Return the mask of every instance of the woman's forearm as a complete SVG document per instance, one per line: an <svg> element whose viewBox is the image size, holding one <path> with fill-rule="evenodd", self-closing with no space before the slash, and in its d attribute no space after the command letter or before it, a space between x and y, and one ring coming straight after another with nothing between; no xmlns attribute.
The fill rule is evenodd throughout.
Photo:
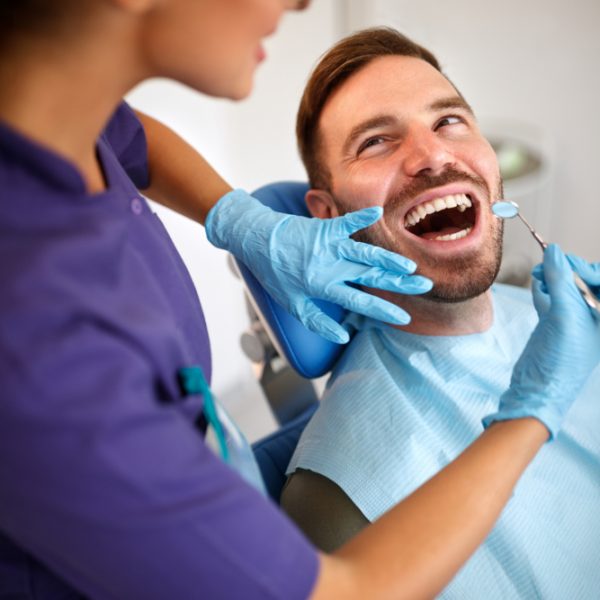
<svg viewBox="0 0 600 600"><path fill-rule="evenodd" d="M194 148L168 127L141 112L135 111L144 128L147 140L150 183L149 187L143 191L149 198L203 224L209 211L220 198L232 189L231 187Z"/></svg>

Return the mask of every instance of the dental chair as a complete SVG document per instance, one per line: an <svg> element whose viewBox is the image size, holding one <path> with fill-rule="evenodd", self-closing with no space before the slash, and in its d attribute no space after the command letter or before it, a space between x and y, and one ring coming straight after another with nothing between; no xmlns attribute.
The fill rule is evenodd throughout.
<svg viewBox="0 0 600 600"><path fill-rule="evenodd" d="M242 337L242 346L246 353L253 361L261 364L260 382L266 397L280 426L277 431L252 446L270 497L278 503L286 479L285 471L302 431L319 404L312 380L329 372L345 347L331 342L310 331L273 300L242 262L234 259L235 266L245 285L252 324L249 332ZM253 196L276 211L310 217L303 199L309 186L305 183L284 181L267 185L255 191ZM339 306L327 302L317 301L318 306L339 323L347 312Z"/></svg>

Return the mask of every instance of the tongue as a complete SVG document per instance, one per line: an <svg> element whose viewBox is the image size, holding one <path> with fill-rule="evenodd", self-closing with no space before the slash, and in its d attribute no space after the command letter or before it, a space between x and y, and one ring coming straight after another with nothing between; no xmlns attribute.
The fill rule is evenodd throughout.
<svg viewBox="0 0 600 600"><path fill-rule="evenodd" d="M441 236L456 233L463 230L464 228L453 226L448 226L434 232L427 232L419 236L423 239L435 239Z"/></svg>

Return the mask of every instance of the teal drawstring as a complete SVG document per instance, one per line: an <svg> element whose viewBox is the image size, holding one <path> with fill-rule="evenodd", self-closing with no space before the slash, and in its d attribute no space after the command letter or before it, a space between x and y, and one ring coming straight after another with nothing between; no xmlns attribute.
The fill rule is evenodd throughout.
<svg viewBox="0 0 600 600"><path fill-rule="evenodd" d="M212 426L216 436L222 458L226 463L229 462L229 450L226 443L226 439L221 422L218 417L213 396L209 386L204 376L201 368L197 366L179 368L178 374L179 380L185 394L189 395L202 394L204 400L203 411L208 423Z"/></svg>

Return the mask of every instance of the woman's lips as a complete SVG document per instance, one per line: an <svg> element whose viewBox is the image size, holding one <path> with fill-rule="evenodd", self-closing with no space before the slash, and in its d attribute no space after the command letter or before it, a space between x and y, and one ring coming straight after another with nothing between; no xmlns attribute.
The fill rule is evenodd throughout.
<svg viewBox="0 0 600 600"><path fill-rule="evenodd" d="M259 63L265 60L266 56L266 52L262 45L259 45L256 50L255 55L255 57L258 63Z"/></svg>

